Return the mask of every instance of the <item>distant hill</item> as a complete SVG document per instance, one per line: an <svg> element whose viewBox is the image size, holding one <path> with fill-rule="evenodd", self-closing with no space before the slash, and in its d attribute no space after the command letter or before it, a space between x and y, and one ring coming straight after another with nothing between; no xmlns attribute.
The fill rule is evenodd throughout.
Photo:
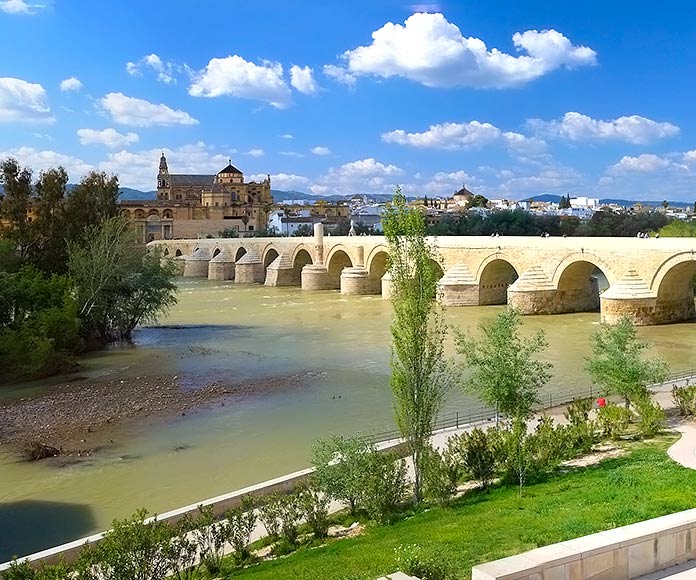
<svg viewBox="0 0 696 580"><path fill-rule="evenodd" d="M599 200L601 204L613 204L626 207L630 207L637 203L653 207L661 207L663 202L660 200L628 200L613 198L603 198ZM559 203L561 197L553 194L544 194L531 197L522 201L535 201L555 203ZM690 207L692 204L688 202L678 201L669 201L669 207Z"/></svg>
<svg viewBox="0 0 696 580"><path fill-rule="evenodd" d="M119 188L119 198L125 200L152 200L156 199L156 191L143 191L125 187Z"/></svg>

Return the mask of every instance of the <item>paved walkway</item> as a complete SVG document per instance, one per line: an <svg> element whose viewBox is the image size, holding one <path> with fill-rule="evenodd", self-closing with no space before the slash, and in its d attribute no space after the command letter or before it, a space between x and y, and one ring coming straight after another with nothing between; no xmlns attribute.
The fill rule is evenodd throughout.
<svg viewBox="0 0 696 580"><path fill-rule="evenodd" d="M690 469L696 469L696 424L692 421L685 420L681 418L670 425L673 429L681 434L681 438L668 449L668 454L673 460ZM696 561L692 560L675 566L640 577L638 580L692 580L696 578Z"/></svg>

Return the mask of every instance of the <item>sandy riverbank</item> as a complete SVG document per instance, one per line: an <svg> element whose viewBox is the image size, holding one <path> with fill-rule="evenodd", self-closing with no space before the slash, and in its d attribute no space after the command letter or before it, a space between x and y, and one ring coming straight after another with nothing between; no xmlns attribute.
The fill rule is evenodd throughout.
<svg viewBox="0 0 696 580"><path fill-rule="evenodd" d="M182 416L197 410L238 403L246 397L261 395L269 390L288 389L314 379L318 373L308 372L284 377L272 377L238 383L213 382L196 388L183 387L177 375L162 375L135 377L117 377L99 381L89 380L62 383L36 395L0 404L0 445L25 458L27 450L38 445L49 446L58 450L63 459L88 456L108 446L117 444L119 440L128 435L128 428Z"/></svg>

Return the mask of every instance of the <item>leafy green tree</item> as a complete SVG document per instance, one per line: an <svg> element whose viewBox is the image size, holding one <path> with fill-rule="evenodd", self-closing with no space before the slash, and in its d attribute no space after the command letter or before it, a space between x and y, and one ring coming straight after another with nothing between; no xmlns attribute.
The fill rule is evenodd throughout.
<svg viewBox="0 0 696 580"><path fill-rule="evenodd" d="M696 237L696 222L691 221L689 222L682 220L674 220L659 229L659 235L662 237Z"/></svg>
<svg viewBox="0 0 696 580"><path fill-rule="evenodd" d="M485 196L477 194L470 199L467 203L465 207L469 209L478 207L483 208L487 207L489 200Z"/></svg>
<svg viewBox="0 0 696 580"><path fill-rule="evenodd" d="M331 497L348 505L353 516L356 512L371 465L371 455L375 453L374 446L356 436L347 437L341 436L332 437L315 442L312 452L312 463L315 468L313 479L318 488Z"/></svg>
<svg viewBox="0 0 696 580"><path fill-rule="evenodd" d="M650 343L638 339L634 323L627 317L622 317L616 326L602 324L597 332L592 335L592 355L586 361L586 369L595 384L600 386L604 395L620 395L624 400L626 408L640 400L649 399L650 395L647 385L664 381L668 372L668 364L660 357L648 358L644 356L646 350L650 348Z"/></svg>
<svg viewBox="0 0 696 580"><path fill-rule="evenodd" d="M88 234L82 243L72 242L69 247L69 270L74 283L76 299L79 315L83 323L83 335L99 344L110 340L129 338L133 329L140 323L153 321L176 302L175 270L173 263L163 260L155 253L147 255L135 243L132 230L123 218L111 218L88 230Z"/></svg>
<svg viewBox="0 0 696 580"><path fill-rule="evenodd" d="M293 237L305 237L313 235L313 228L308 224L302 224L298 226L292 234Z"/></svg>
<svg viewBox="0 0 696 580"><path fill-rule="evenodd" d="M105 221L116 216L118 212L117 204L119 192L119 182L116 176L109 176L104 172L92 171L82 178L79 184L72 188L65 200L64 206L67 219L66 238L74 242L88 237L93 229Z"/></svg>
<svg viewBox="0 0 696 580"><path fill-rule="evenodd" d="M34 242L30 259L37 267L46 272L55 272L64 273L66 269L67 255L66 235L67 223L67 218L64 205L68 181L68 175L64 168L59 167L41 172L39 179L35 185L35 198L33 204L34 222Z"/></svg>
<svg viewBox="0 0 696 580"><path fill-rule="evenodd" d="M414 498L417 503L422 499L421 481L423 466L435 420L442 404L448 384L443 349L446 328L436 299L438 291L438 277L433 264L437 262L437 255L425 238L425 221L421 210L409 208L401 191L397 189L392 203L383 214L382 222L390 251L389 273L392 279L392 292L393 318L391 328L392 339L391 376L390 384L394 401L396 421L414 463Z"/></svg>
<svg viewBox="0 0 696 580"><path fill-rule="evenodd" d="M520 314L512 308L507 308L490 323L480 325L482 336L479 340L466 333L458 332L455 339L458 353L463 357L465 365L471 369L471 373L464 383L465 390L478 397L485 403L509 418L522 420L529 417L538 399L540 389L550 378L551 364L537 360L536 356L548 346L542 330L527 338L520 336L519 330L522 323Z"/></svg>
<svg viewBox="0 0 696 580"><path fill-rule="evenodd" d="M139 510L129 519L115 520L112 528L98 544L83 551L83 564L77 567L83 571L77 576L82 579L122 580L126 578L133 580L163 580L170 572L171 563L169 546L175 530L166 523L154 519L146 523L148 516L147 510Z"/></svg>
<svg viewBox="0 0 696 580"><path fill-rule="evenodd" d="M0 163L0 183L4 190L4 194L0 199L0 217L9 223L9 230L4 234L15 243L20 257L24 259L28 256L33 240L33 228L29 216L33 197L32 174L30 168L22 168L15 159L9 158Z"/></svg>

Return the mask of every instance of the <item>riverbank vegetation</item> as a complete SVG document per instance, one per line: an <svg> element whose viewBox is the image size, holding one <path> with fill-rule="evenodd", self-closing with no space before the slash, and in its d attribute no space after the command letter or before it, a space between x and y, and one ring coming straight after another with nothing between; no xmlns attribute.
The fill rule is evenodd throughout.
<svg viewBox="0 0 696 580"><path fill-rule="evenodd" d="M674 437L666 436L644 442L623 439L612 451L605 450L606 460L579 468L565 464L545 474L536 474L521 496L504 476L490 486L468 486L444 503L431 500L417 508L411 502L400 503L389 525L380 525L361 505L353 515L348 511L330 516L307 488L288 496L274 496L255 512L248 511L249 503L227 513L225 522L216 519L206 510L173 526L162 522L147 524L145 511L128 519L115 522L106 542L87 548L73 566L47 566L37 570L20 561L1 577L5 580L24 580L116 578L164 578L163 569L174 573L176 578L245 578L256 580L299 578L310 580L370 580L399 569L428 580L468 579L473 565L572 538L691 508L696 500L696 472L677 465L665 454ZM250 544L250 531L258 518L271 529L273 535ZM148 576L107 574L99 577L98 572L135 573L123 566L136 567ZM237 550L230 556L222 556L222 543L233 542Z"/></svg>
<svg viewBox="0 0 696 580"><path fill-rule="evenodd" d="M176 301L173 268L155 255L146 255L144 248L137 246L131 228L117 215L118 179L101 172L91 172L72 188L68 188L68 175L62 167L43 171L35 181L31 169L21 167L13 158L0 162L0 184L4 188L0 198L0 383L22 379L30 379L75 370L79 353L100 348L114 340L127 339L139 323L153 320Z"/></svg>
<svg viewBox="0 0 696 580"><path fill-rule="evenodd" d="M519 209L495 211L485 215L473 211L462 213L445 215L436 223L427 228L428 235L446 236L450 235L465 236L475 235L488 236L495 234L506 236L540 236L547 233L552 236L607 236L634 237L640 232L658 232L670 222L665 214L660 212L630 213L621 213L605 210L595 212L590 220L584 220L571 216L538 215Z"/></svg>

